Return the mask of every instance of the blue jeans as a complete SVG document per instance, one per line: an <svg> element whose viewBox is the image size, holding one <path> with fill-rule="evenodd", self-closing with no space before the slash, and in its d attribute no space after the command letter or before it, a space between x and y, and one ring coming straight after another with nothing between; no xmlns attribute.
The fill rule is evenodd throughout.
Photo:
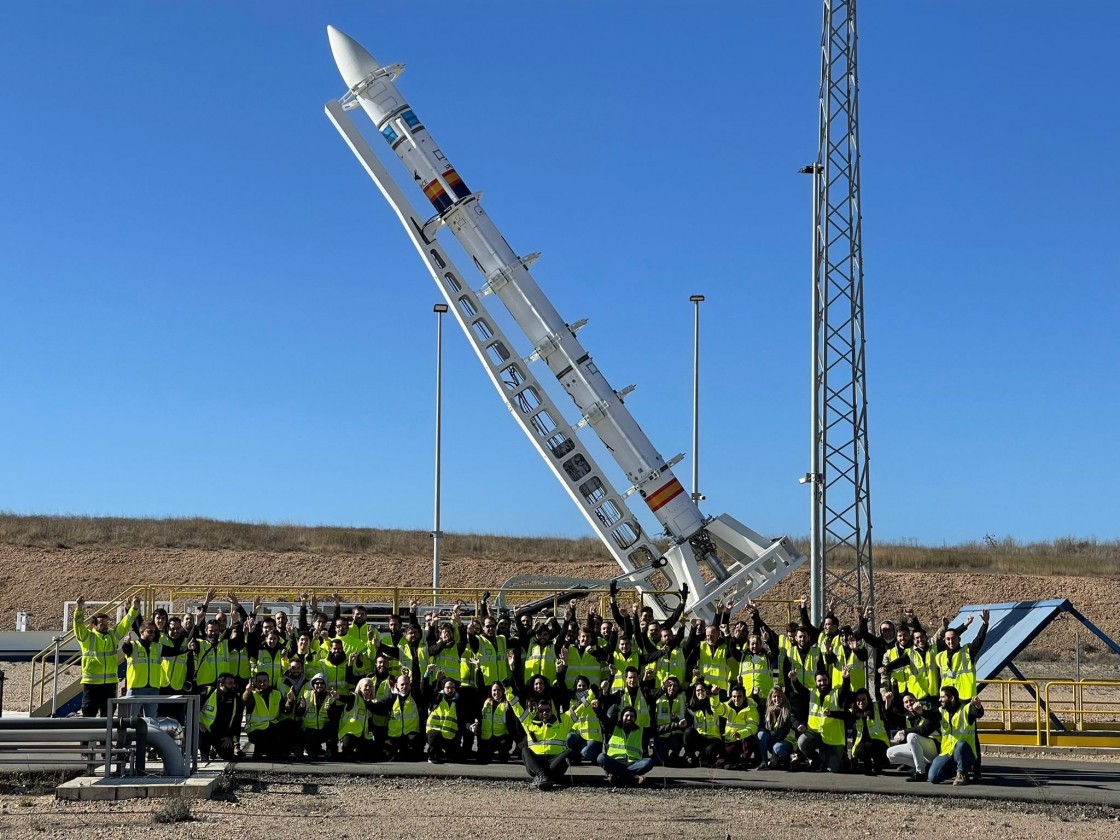
<svg viewBox="0 0 1120 840"><path fill-rule="evenodd" d="M660 736L654 739L654 751L659 764L663 766L667 765L670 756L679 756L680 752L683 747L683 735L679 733L674 733L667 736Z"/></svg>
<svg viewBox="0 0 1120 840"><path fill-rule="evenodd" d="M602 750L602 743L599 741L588 741L577 733L571 732L566 740L566 746L574 751L578 751L582 759L593 763Z"/></svg>
<svg viewBox="0 0 1120 840"><path fill-rule="evenodd" d="M158 706L158 698L160 695L160 689L151 687L146 687L142 688L131 688L127 690L126 697L138 697L151 696L156 698L156 702L139 704L129 704L131 708L137 715L148 718L152 718L156 717Z"/></svg>
<svg viewBox="0 0 1120 840"><path fill-rule="evenodd" d="M935 785L947 780L955 772L967 776L970 772L975 761L975 756L971 747L968 743L962 740L956 743L951 755L938 755L931 763L928 770L928 780Z"/></svg>
<svg viewBox="0 0 1120 840"><path fill-rule="evenodd" d="M765 730L760 729L757 736L759 740L761 760L768 761L771 752L776 759L788 760L792 757L793 747L791 743L785 740L776 740L773 735Z"/></svg>
<svg viewBox="0 0 1120 840"><path fill-rule="evenodd" d="M653 759L646 757L627 765L618 760L611 757L605 753L600 753L596 760L606 773L621 781L631 781L637 776L645 775L653 767Z"/></svg>

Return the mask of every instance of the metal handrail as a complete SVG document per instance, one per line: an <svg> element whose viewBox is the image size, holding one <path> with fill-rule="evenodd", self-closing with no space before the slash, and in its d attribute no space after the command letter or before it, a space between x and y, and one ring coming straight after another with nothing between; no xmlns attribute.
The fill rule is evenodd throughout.
<svg viewBox="0 0 1120 840"><path fill-rule="evenodd" d="M1047 683L1045 690L1046 706L1051 716L1047 721L1047 738L1049 739L1053 731L1052 718L1061 715L1067 715L1072 717L1073 728L1080 733L1103 730L1086 729L1086 719L1102 718L1106 716L1113 718L1113 722L1120 720L1120 681L1112 680L1055 680ZM1117 695L1116 699L1108 700L1084 699L1084 688L1113 689ZM1054 699L1051 694L1069 690L1069 700Z"/></svg>
<svg viewBox="0 0 1120 840"><path fill-rule="evenodd" d="M1032 680L1020 680L1016 679L1006 680L993 679L978 681L978 696L985 687L999 687L1000 693L999 706L992 705L990 700L983 701L986 714L995 713L1001 716L1002 729L1010 731L1015 729L1016 719L1021 717L1028 724L1033 717L1037 745L1042 746L1044 707L1039 682ZM1024 689L1032 696L1033 701L1013 697L1013 690L1016 686Z"/></svg>

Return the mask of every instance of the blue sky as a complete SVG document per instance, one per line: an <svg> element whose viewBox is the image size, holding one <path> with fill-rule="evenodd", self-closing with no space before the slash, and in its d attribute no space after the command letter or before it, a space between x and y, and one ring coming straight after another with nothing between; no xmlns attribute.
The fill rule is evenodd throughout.
<svg viewBox="0 0 1120 840"><path fill-rule="evenodd" d="M544 252L533 273L566 320L590 319L580 337L614 386L638 385L626 403L665 457L691 448L692 293L703 293L700 485L708 514L727 512L763 533L807 534L809 414L809 181L796 170L816 158L820 2L655 2L214 3L8 2L0 13L0 107L5 115L0 174L0 438L5 440L0 509L22 513L169 516L426 529L431 526L436 289L388 207L322 113L324 102L345 92L326 43L328 22L356 38L384 63L405 62L402 91L518 253ZM1113 69L1120 5L1113 2L864 2L860 6L862 189L873 525L875 538L941 544L998 535L1033 541L1071 535L1117 538L1120 295L1114 264L1120 169L1114 163L1120 114ZM515 534L589 534L589 528L502 407L453 320L444 325L444 530ZM676 467L688 487L690 459Z"/></svg>

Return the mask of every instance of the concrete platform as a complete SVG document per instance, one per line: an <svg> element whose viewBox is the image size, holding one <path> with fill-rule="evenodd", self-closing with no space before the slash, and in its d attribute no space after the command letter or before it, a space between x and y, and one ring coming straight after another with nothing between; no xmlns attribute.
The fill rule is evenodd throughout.
<svg viewBox="0 0 1120 840"><path fill-rule="evenodd" d="M1120 807L1120 762L1092 762L1049 759L986 757L982 782L959 787L906 781L906 774L892 770L880 776L776 771L736 771L690 768L655 768L646 779L649 787L706 788L729 788L749 790L828 792L842 794L876 794L1095 805ZM530 782L523 765L512 762L508 764L433 764L419 762L346 763L340 762L289 762L279 763L244 761L231 765L238 773L297 775L454 778ZM583 765L572 769L567 777L573 786L607 787L605 776L599 767Z"/></svg>
<svg viewBox="0 0 1120 840"><path fill-rule="evenodd" d="M56 788L56 799L85 801L98 800L106 801L149 798L209 799L225 766L215 766L201 771L189 778L140 777L136 778L105 778L98 776L83 776L67 782Z"/></svg>

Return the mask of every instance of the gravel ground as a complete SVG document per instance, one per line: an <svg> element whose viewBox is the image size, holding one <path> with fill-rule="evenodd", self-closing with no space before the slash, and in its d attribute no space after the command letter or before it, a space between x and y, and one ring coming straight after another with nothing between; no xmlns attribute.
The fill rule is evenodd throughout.
<svg viewBox="0 0 1120 840"><path fill-rule="evenodd" d="M8 786L0 796L0 835L8 840L27 838L88 838L91 831L116 838L156 836L170 838L302 838L316 834L342 840L353 838L406 838L437 835L461 838L523 837L542 838L662 838L827 837L831 840L934 836L951 827L953 837L1007 838L1081 840L1120 837L1120 809L960 800L914 800L900 797L680 789L620 790L577 788L544 794L531 790L527 783L331 777L272 777L242 773L214 800L190 804L190 820L159 824L154 817L167 808L167 800L106 803L56 801L50 792L21 792Z"/></svg>

